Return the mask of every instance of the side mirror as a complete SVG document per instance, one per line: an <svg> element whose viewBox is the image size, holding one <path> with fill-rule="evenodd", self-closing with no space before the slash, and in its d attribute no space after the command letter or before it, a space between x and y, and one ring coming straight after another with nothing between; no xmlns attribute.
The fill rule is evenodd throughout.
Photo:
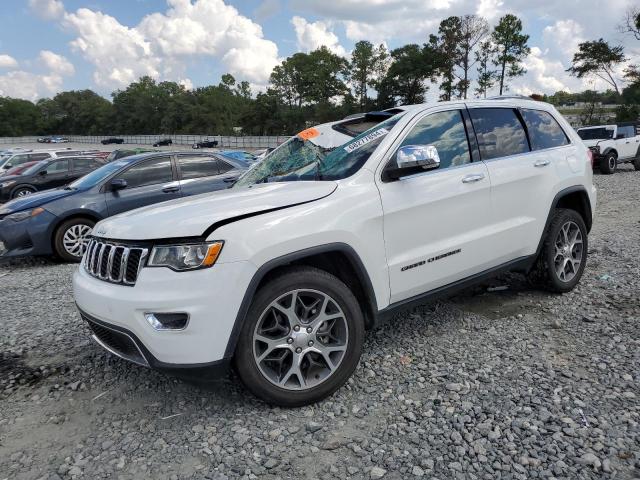
<svg viewBox="0 0 640 480"><path fill-rule="evenodd" d="M406 145L399 149L396 156L397 167L401 169L413 167L421 167L426 170L434 169L440 167L440 159L436 147L432 145Z"/></svg>
<svg viewBox="0 0 640 480"><path fill-rule="evenodd" d="M48 172L45 170L40 170L42 171L38 172L38 175L42 176L46 176Z"/></svg>
<svg viewBox="0 0 640 480"><path fill-rule="evenodd" d="M112 191L116 191L124 189L127 187L127 181L124 179L120 178L116 178L112 180L111 179L110 186Z"/></svg>
<svg viewBox="0 0 640 480"><path fill-rule="evenodd" d="M12 166L11 164L5 164L3 167L3 169L7 170L13 167Z"/></svg>

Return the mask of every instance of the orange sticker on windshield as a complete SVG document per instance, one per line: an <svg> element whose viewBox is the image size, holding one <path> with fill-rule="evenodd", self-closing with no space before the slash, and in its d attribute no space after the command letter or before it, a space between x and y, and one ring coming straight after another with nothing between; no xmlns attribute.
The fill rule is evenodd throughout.
<svg viewBox="0 0 640 480"><path fill-rule="evenodd" d="M308 140L312 138L314 138L320 135L320 133L317 129L313 128L309 128L307 129L302 131L297 134L297 136L303 140Z"/></svg>

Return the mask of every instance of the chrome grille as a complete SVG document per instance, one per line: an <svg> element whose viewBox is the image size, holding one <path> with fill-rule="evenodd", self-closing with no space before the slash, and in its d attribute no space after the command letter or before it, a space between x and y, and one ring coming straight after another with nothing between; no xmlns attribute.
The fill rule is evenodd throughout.
<svg viewBox="0 0 640 480"><path fill-rule="evenodd" d="M94 238L89 241L83 260L83 265L86 271L91 275L102 280L131 286L135 284L139 273L148 254L148 249L140 247L131 247L102 241Z"/></svg>

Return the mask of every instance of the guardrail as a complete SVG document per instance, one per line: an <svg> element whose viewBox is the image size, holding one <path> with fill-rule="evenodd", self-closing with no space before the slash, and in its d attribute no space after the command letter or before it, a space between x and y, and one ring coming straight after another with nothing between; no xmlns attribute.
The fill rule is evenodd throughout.
<svg viewBox="0 0 640 480"><path fill-rule="evenodd" d="M290 136L230 136L208 135L112 135L90 136L66 135L51 135L51 137L59 136L68 138L70 142L77 143L98 144L104 139L114 137L123 139L125 144L144 145L152 145L156 142L163 139L171 139L174 145L191 145L197 142L208 140L214 140L218 141L218 148L243 149L253 149L275 147L287 140ZM35 136L27 136L23 137L0 137L0 144L9 145L13 144L36 143L39 137Z"/></svg>

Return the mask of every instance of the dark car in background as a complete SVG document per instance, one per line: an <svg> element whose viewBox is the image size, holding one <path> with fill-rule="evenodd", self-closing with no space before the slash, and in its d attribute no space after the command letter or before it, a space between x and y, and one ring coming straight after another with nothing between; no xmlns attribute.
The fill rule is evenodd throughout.
<svg viewBox="0 0 640 480"><path fill-rule="evenodd" d="M216 140L205 140L203 141L197 142L192 145L193 150L194 149L207 148L213 148L217 147L219 142Z"/></svg>
<svg viewBox="0 0 640 480"><path fill-rule="evenodd" d="M46 190L64 185L104 165L104 161L96 157L67 157L45 160L36 162L26 169L16 174L15 172L11 175L3 175L0 179L0 202L5 202L12 199L30 195L38 191Z"/></svg>
<svg viewBox="0 0 640 480"><path fill-rule="evenodd" d="M102 145L115 144L122 144L124 143L124 139L120 138L112 137L104 139L101 142Z"/></svg>
<svg viewBox="0 0 640 480"><path fill-rule="evenodd" d="M165 146L171 146L172 144L172 140L168 138L163 139L159 140L153 144L154 147Z"/></svg>
<svg viewBox="0 0 640 480"><path fill-rule="evenodd" d="M248 169L248 164L241 160L229 159L213 153L151 152L123 158L110 162L64 187L34 194L13 200L0 207L0 259L28 255L55 255L67 261L79 261L84 251L86 238L97 221L110 216L148 205L226 188Z"/></svg>

